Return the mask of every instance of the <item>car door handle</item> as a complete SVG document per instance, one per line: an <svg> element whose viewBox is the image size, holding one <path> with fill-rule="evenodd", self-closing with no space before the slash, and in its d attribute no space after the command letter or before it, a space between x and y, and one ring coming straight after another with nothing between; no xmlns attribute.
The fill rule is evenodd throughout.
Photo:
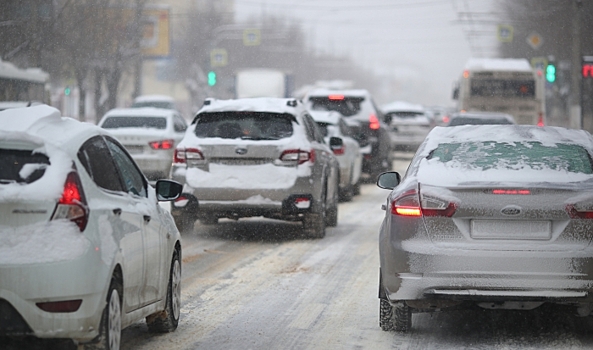
<svg viewBox="0 0 593 350"><path fill-rule="evenodd" d="M145 223L149 223L151 219L151 216L147 215L145 215L143 216L144 220Z"/></svg>
<svg viewBox="0 0 593 350"><path fill-rule="evenodd" d="M114 215L120 216L122 212L122 209L120 208L116 208L112 210Z"/></svg>

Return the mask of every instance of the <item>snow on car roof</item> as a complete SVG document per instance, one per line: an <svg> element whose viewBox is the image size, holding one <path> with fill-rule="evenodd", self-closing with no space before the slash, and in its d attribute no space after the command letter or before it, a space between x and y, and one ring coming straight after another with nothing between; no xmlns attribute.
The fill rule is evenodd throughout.
<svg viewBox="0 0 593 350"><path fill-rule="evenodd" d="M317 122L326 123L334 125L338 124L341 117L341 114L335 111L309 111L313 119Z"/></svg>
<svg viewBox="0 0 593 350"><path fill-rule="evenodd" d="M154 95L143 95L139 96L134 99L134 102L138 102L157 101L170 102L174 102L174 100L172 97L165 95L160 95L156 94Z"/></svg>
<svg viewBox="0 0 593 350"><path fill-rule="evenodd" d="M343 95L349 97L367 97L371 94L367 90L363 89L345 89L343 90L322 88L324 89L316 89L312 91L307 94L307 98L310 97L314 97L334 95Z"/></svg>
<svg viewBox="0 0 593 350"><path fill-rule="evenodd" d="M425 109L422 105L410 103L405 101L396 101L389 103L382 106L382 110L387 113L390 112L401 111L405 111L418 112L422 113L426 110Z"/></svg>
<svg viewBox="0 0 593 350"><path fill-rule="evenodd" d="M467 61L465 68L466 70L477 71L475 70L496 71L504 70L507 71L525 71L532 72L533 70L529 62L525 59L499 59L477 58L472 58Z"/></svg>
<svg viewBox="0 0 593 350"><path fill-rule="evenodd" d="M204 105L197 113L198 114L210 112L220 112L237 111L266 112L283 114L284 113L295 115L299 115L304 109L303 105L297 100L289 98L271 98L263 97L261 98L250 98L223 100L213 99L208 99Z"/></svg>
<svg viewBox="0 0 593 350"><path fill-rule="evenodd" d="M143 107L141 108L121 108L113 109L107 112L104 117L108 116L111 117L139 116L146 117L166 117L174 114L176 112L168 109L164 109L153 107Z"/></svg>

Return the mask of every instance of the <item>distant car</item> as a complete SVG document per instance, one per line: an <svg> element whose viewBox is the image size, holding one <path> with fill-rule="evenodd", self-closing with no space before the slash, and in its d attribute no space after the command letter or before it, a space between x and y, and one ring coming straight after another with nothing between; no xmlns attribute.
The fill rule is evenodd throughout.
<svg viewBox="0 0 593 350"><path fill-rule="evenodd" d="M370 93L364 89L346 90L317 89L308 93L304 100L308 109L312 111L335 111L341 114L353 131L353 137L360 143L363 154L363 171L373 182L381 172L392 170L393 160L391 138L389 134L389 127L385 123L381 110L375 104Z"/></svg>
<svg viewBox="0 0 593 350"><path fill-rule="evenodd" d="M362 169L362 154L358 142L351 137L352 131L339 112L331 112L311 111L311 115L316 122L325 140L329 145L332 137L340 137L343 141L342 147L331 147L338 160L340 167L340 199L344 201L349 201L355 195L360 193L360 185Z"/></svg>
<svg viewBox="0 0 593 350"><path fill-rule="evenodd" d="M474 125L483 125L500 124L505 125L516 124L515 119L511 115L503 113L487 112L460 112L456 113L453 113L448 116L448 120L444 126Z"/></svg>
<svg viewBox="0 0 593 350"><path fill-rule="evenodd" d="M125 109L114 109L105 114L98 124L102 128L106 129L121 142L147 177L152 180L169 176L175 147L184 136L187 125L184 119L174 110L151 108L129 108Z"/></svg>
<svg viewBox="0 0 593 350"><path fill-rule="evenodd" d="M182 185L169 180L159 180L152 188L125 149L102 129L94 125L62 117L57 109L44 105L0 111L0 213L2 220L0 227L0 335L18 338L26 337L71 339L85 349L120 349L121 329L146 317L149 332L168 332L176 329L180 315L181 248L180 235L171 216L156 202L174 200L181 193Z"/></svg>
<svg viewBox="0 0 593 350"><path fill-rule="evenodd" d="M135 98L133 103L131 107L134 108L152 107L164 109L169 109L176 110L174 99L172 97L165 95L142 95Z"/></svg>
<svg viewBox="0 0 593 350"><path fill-rule="evenodd" d="M423 106L402 101L396 101L383 106L382 109L386 123L391 127L392 142L395 150L408 151L415 152L417 148L422 142L431 129L431 114Z"/></svg>
<svg viewBox="0 0 593 350"><path fill-rule="evenodd" d="M247 98L232 100L206 100L188 129L184 138L176 148L171 178L185 184L182 196L172 204L171 211L179 227L185 229L192 226L197 218L203 224L216 224L221 217L235 219L258 216L289 221L302 221L305 235L319 239L325 235L325 226L337 226L339 164L330 147L338 148L342 146L341 138L330 138L330 145L326 144L316 124L299 100L280 98Z"/></svg>
<svg viewBox="0 0 593 350"><path fill-rule="evenodd" d="M560 128L519 125L467 125L452 127L436 127L429 134L413 158L404 178L395 172L383 173L378 180L378 186L391 190L384 207L385 217L379 233L380 277L379 281L380 325L383 330L407 331L411 327L413 313L428 312L477 306L486 309L508 309L531 310L545 303L555 303L574 308L575 314L586 317L593 309L593 249L591 242L593 223L593 139L587 131Z"/></svg>

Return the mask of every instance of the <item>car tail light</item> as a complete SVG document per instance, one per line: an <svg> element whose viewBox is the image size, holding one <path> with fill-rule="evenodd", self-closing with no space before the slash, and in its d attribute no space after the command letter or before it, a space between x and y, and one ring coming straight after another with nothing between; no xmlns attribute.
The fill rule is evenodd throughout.
<svg viewBox="0 0 593 350"><path fill-rule="evenodd" d="M448 116L443 116L442 118L442 122L444 123L448 123L450 121L450 117Z"/></svg>
<svg viewBox="0 0 593 350"><path fill-rule="evenodd" d="M540 112L538 118L537 126L539 127L543 127L544 125L543 114L544 113Z"/></svg>
<svg viewBox="0 0 593 350"><path fill-rule="evenodd" d="M419 194L416 190L411 190L404 193L399 197L393 200L391 207L392 214L403 216L418 217L422 216L431 217L435 217L439 216L446 217L450 217L455 213L456 209L455 203L450 202L434 197L423 196L421 201Z"/></svg>
<svg viewBox="0 0 593 350"><path fill-rule="evenodd" d="M593 219L593 210L580 210L576 208L574 204L570 204L566 206L566 210L570 218L575 219Z"/></svg>
<svg viewBox="0 0 593 350"><path fill-rule="evenodd" d="M202 152L198 149L194 148L177 148L174 152L173 163L180 164L184 164L188 162L204 160L205 159Z"/></svg>
<svg viewBox="0 0 593 350"><path fill-rule="evenodd" d="M62 195L56 207L52 216L52 220L63 219L67 219L76 223L80 230L83 231L87 225L88 219L88 212L86 200L79 178L76 172L72 172L68 174Z"/></svg>
<svg viewBox="0 0 593 350"><path fill-rule="evenodd" d="M148 143L151 148L156 150L161 149L165 150L172 149L174 146L174 140L166 139L168 140L153 141Z"/></svg>
<svg viewBox="0 0 593 350"><path fill-rule="evenodd" d="M526 189L493 189L491 194L500 195L529 195L531 194L530 190Z"/></svg>
<svg viewBox="0 0 593 350"><path fill-rule="evenodd" d="M369 128L373 130L377 130L380 128L380 124L379 120L375 114L371 114L369 117L369 123L370 121Z"/></svg>
<svg viewBox="0 0 593 350"><path fill-rule="evenodd" d="M72 300L53 302L42 302L36 303L37 307L44 311L54 313L69 313L77 311L82 303L81 298L76 300Z"/></svg>
<svg viewBox="0 0 593 350"><path fill-rule="evenodd" d="M299 165L309 161L313 163L315 162L315 151L313 150L308 151L297 149L292 149L288 150L284 150L280 156L280 160L286 162L298 162Z"/></svg>

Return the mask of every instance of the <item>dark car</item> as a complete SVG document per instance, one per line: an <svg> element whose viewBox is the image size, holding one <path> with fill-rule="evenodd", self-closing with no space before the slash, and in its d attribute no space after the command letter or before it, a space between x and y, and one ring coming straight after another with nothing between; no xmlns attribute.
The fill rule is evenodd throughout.
<svg viewBox="0 0 593 350"><path fill-rule="evenodd" d="M392 169L392 143L388 127L385 123L383 114L374 102L369 92L363 89L351 90L339 90L319 89L311 92L305 97L305 102L308 109L314 111L336 111L343 115L345 120L353 130L353 137L359 142L363 156L363 173L373 181L381 173Z"/></svg>

